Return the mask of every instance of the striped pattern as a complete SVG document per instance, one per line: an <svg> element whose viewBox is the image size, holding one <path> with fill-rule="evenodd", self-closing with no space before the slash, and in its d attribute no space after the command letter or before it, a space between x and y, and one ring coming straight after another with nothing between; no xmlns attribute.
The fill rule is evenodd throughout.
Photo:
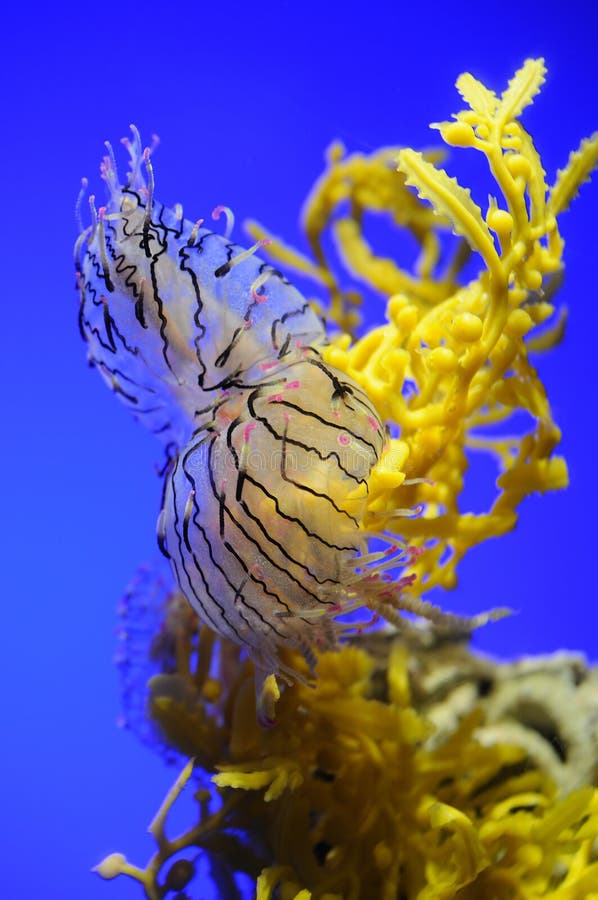
<svg viewBox="0 0 598 900"><path fill-rule="evenodd" d="M169 445L180 448L200 422L202 413L224 390L258 383L264 376L263 367L295 347L321 345L326 336L321 322L299 292L277 271L254 255L235 266L234 260L247 252L223 236L196 225L182 217L182 209L171 210L154 200L150 192L152 174L148 159L145 163L137 132L130 146L131 170L126 186L120 187L112 157L105 157L101 172L110 192L107 205L93 214L94 224L82 234L75 249L80 294L80 330L89 347L89 359L137 419ZM254 297L251 290L253 284L261 284Z"/></svg>
<svg viewBox="0 0 598 900"><path fill-rule="evenodd" d="M300 648L309 660L311 647L328 647L335 643L329 613L339 608L344 597L348 563L365 548L359 527L367 494L367 478L383 447L383 429L368 400L358 386L323 364L315 354L309 353L276 371L265 386L231 392L214 411L212 420L193 437L180 454L168 478L161 518L163 545L171 560L179 584L203 620L219 632L249 647L253 657L266 671L278 670L277 648L287 644Z"/></svg>
<svg viewBox="0 0 598 900"><path fill-rule="evenodd" d="M370 401L357 384L323 362L318 351L325 338L323 326L301 295L276 271L229 240L192 223L153 200L153 173L135 133L130 149L132 169L125 187L119 185L112 154L103 161L103 176L111 192L108 205L96 213L92 202L93 225L81 234L76 250L80 295L80 328L89 348L89 359L133 414L164 441L172 461L166 479L158 531L160 545L170 560L179 585L205 624L246 647L261 670L281 671L280 647L297 646L311 664L314 648L331 647L335 641L333 618L341 609L356 563L367 548L361 527L371 470L383 450L384 429Z"/></svg>

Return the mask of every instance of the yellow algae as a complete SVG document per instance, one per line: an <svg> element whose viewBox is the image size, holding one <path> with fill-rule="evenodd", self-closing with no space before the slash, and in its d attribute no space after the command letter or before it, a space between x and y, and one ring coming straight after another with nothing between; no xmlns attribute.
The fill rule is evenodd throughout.
<svg viewBox="0 0 598 900"><path fill-rule="evenodd" d="M96 869L106 879L122 873L143 883L148 897L160 897L161 878L183 851L190 862L197 852L256 879L257 898L356 898L420 898L555 897L582 900L598 870L598 860L592 847L598 840L598 789L588 784L564 794L549 773L551 764L537 750L533 719L502 719L492 722L492 699L508 688L513 708L519 696L522 708L535 683L549 710L559 698L566 668L579 666L573 659L539 665L498 665L471 655L463 645L415 644L387 634L320 656L315 688L299 683L286 687L278 700L276 726L265 730L255 722L252 666L239 663L236 677L223 684L223 695L213 704L197 688L195 702L215 732L208 758L203 734L197 731L195 748L218 793L220 805L211 813L198 794L199 820L174 839L167 836L168 811L192 776L192 762L182 772L151 827L158 848L145 869L135 868L119 855L111 856ZM564 719L585 733L592 766L598 774L596 746L590 732L598 711L595 688L588 706L577 703L574 685L559 709ZM467 704L447 693L438 708L453 710L454 720L447 728L437 716L436 698L443 679L449 684L453 665L460 674L459 691L469 684L475 689ZM232 648L221 638L212 646L212 662ZM497 684L487 700L480 699L479 686L492 678ZM192 649L184 664L191 684L196 657ZM199 643L197 634L186 636L188 649ZM162 726L161 706L155 705L155 722ZM575 760L574 738L569 745Z"/></svg>
<svg viewBox="0 0 598 900"><path fill-rule="evenodd" d="M413 570L418 577L410 590L417 594L436 585L455 585L458 560L475 544L513 529L517 519L517 507L527 495L567 486L566 462L554 453L561 437L539 376L529 359L529 350L550 346L559 335L558 323L552 335L535 335L534 328L553 315L552 284L562 265L563 242L559 235L557 216L565 210L598 161L598 134L582 142L550 188L532 139L517 119L540 89L545 72L542 60L527 60L500 98L470 75L461 76L456 85L469 108L457 113L454 121L434 125L448 145L476 150L485 156L501 200L492 199L486 214L473 200L469 191L435 165L439 160L408 149L347 157L339 148L308 201L303 219L320 269L333 289L329 315L344 330L325 351L325 358L360 382L373 400L383 420L397 427L405 451L399 470L406 478L371 494L364 529L394 531L421 547L434 541L434 550L425 549ZM444 276L436 268L439 256L429 253L425 276L414 285L396 263L394 277L382 278L381 272L390 272L389 261L377 257L361 233L364 210L387 213L396 225L416 231L421 247L438 249L448 225L479 256L482 266L476 278L460 285L456 278L465 255L459 250ZM344 232L342 257L350 271L371 288L387 295L387 323L352 339L346 329L355 309L343 297L322 248L324 232L330 228ZM500 469L495 499L488 511L472 513L459 506L467 469L467 453L478 449L493 455ZM522 410L530 415L530 431L507 440L498 433ZM351 203L352 217L333 215L341 200ZM421 517L402 518L407 507L422 509ZM378 185L372 193L363 191L369 177ZM393 189L390 159L399 167ZM409 197L401 217L395 207ZM371 482L381 485L374 471ZM408 194L411 185L420 197ZM379 463L387 474L387 461Z"/></svg>

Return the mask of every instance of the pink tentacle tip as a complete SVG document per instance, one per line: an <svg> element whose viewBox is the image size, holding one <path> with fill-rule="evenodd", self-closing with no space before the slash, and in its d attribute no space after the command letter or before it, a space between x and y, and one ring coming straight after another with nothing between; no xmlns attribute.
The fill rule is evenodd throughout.
<svg viewBox="0 0 598 900"><path fill-rule="evenodd" d="M252 289L251 294L252 298L256 303L261 304L265 303L268 299L267 294L259 294L256 289Z"/></svg>
<svg viewBox="0 0 598 900"><path fill-rule="evenodd" d="M99 221L103 221L105 217L107 211L107 207L103 206L98 209L98 213L97 213Z"/></svg>
<svg viewBox="0 0 598 900"><path fill-rule="evenodd" d="M301 384L300 380L297 380L289 382L284 386L284 390L291 390L300 388Z"/></svg>
<svg viewBox="0 0 598 900"><path fill-rule="evenodd" d="M267 402L282 402L283 399L282 394L278 393L277 394L273 394L271 395L267 398Z"/></svg>
<svg viewBox="0 0 598 900"><path fill-rule="evenodd" d="M367 416L367 420L370 425L375 431L379 431L379 423L371 416Z"/></svg>
<svg viewBox="0 0 598 900"><path fill-rule="evenodd" d="M243 433L243 438L244 444L248 444L250 437L252 431L257 427L257 423L253 422L246 423Z"/></svg>
<svg viewBox="0 0 598 900"><path fill-rule="evenodd" d="M223 205L219 205L214 208L211 214L213 220L216 221L224 214L226 218L225 239L228 239L233 231L235 219L233 211L230 207Z"/></svg>
<svg viewBox="0 0 598 900"><path fill-rule="evenodd" d="M399 591L412 586L417 579L416 573L411 575L404 576L396 582L396 586Z"/></svg>
<svg viewBox="0 0 598 900"><path fill-rule="evenodd" d="M204 218L199 218L195 223L192 228L189 238L188 243L191 247L195 242L197 238L199 230L202 226L204 222Z"/></svg>
<svg viewBox="0 0 598 900"><path fill-rule="evenodd" d="M223 213L227 214L231 212L230 208L226 207L223 205L218 205L212 210L211 216L214 221L218 220Z"/></svg>

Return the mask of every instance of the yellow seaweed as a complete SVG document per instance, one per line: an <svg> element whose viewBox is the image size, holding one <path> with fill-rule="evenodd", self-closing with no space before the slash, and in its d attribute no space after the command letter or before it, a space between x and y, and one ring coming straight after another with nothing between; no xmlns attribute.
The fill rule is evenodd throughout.
<svg viewBox="0 0 598 900"><path fill-rule="evenodd" d="M173 869L183 887L193 878L193 851L200 851L256 878L256 900L350 900L431 898L551 897L583 900L598 873L598 860L591 847L598 841L598 788L587 785L563 794L533 754L534 742L503 743L483 721L489 714L477 692L467 711L446 698L442 703L458 712L455 722L441 739L436 741L430 707L421 701L422 684L414 667L428 663L438 674L451 657L437 645L425 650L390 635L321 655L315 689L299 683L287 688L279 698L276 727L264 729L255 722L253 673L249 664L237 664L237 677L226 682L217 701L208 701L198 686L194 702L225 742L208 757L202 733L194 746L220 795L222 806L210 814L202 791L198 794L199 820L175 838L167 837L167 815L183 787L190 782L194 763L189 763L178 778L150 828L158 848L144 870L131 865L122 855L113 854L96 869L106 879L123 873L142 883L149 898L158 898ZM598 710L595 690L592 708L574 713L583 718L582 729L589 730ZM545 671L540 686L550 706L558 694ZM462 671L479 663L462 647L456 660ZM192 650L182 664L192 684L197 657ZM496 664L487 663L475 678L497 677ZM239 653L220 639L212 653ZM519 686L522 698L529 696L531 681L524 676ZM184 637L188 649L201 642L201 633ZM519 683L516 668L504 673L506 683ZM171 859L186 850L187 870ZM163 707L153 705L154 720L161 725ZM594 766L598 759L590 736Z"/></svg>
<svg viewBox="0 0 598 900"><path fill-rule="evenodd" d="M491 199L485 216L468 191L422 155L406 148L396 154L398 191L411 184L431 206L436 219L410 215L429 235L420 237L422 245L437 246L448 224L481 259L483 266L476 278L460 285L454 281L460 261L458 252L444 279L429 268L425 296L403 279L387 301L387 323L355 339L345 331L325 351L328 361L360 382L374 401L383 420L396 424L399 432L371 480L366 529L396 531L423 549L412 569L418 577L410 591L418 594L436 585L455 587L457 563L473 545L513 529L519 504L528 494L566 487L568 478L565 460L554 452L561 438L544 389L528 351L552 344L564 321L561 316L551 334L535 330L553 316L552 289L562 265L563 245L556 216L565 209L598 160L598 133L582 142L549 190L539 156L528 133L516 118L539 90L545 71L541 60L527 60L500 99L470 75L461 76L456 85L471 108L457 113L453 121L434 125L448 145L476 149L485 156L503 200ZM388 156L338 158L336 154L308 204L304 219L311 224L311 246L322 246L322 232L332 218L339 176L351 201L371 168L388 170ZM468 466L468 453L490 452L498 465L496 498L488 511L473 513L459 505ZM370 251L368 259L358 251L360 278L373 288L381 289L380 260ZM505 436L510 420L522 410L529 415L529 432ZM345 329L350 305L338 312L341 294L337 289L329 315ZM421 509L423 515L403 518L407 508ZM374 207L394 215L392 205ZM396 475L392 488L388 476L393 469ZM356 216L352 227L358 230L360 218ZM320 267L325 271L328 264L320 257Z"/></svg>

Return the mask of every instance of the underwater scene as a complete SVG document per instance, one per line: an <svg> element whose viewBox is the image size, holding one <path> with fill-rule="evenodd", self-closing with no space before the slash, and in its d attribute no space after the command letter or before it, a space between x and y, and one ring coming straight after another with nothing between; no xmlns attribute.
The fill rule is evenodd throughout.
<svg viewBox="0 0 598 900"><path fill-rule="evenodd" d="M10 13L2 59L7 111L3 252L10 302L3 366L14 446L5 433L7 618L2 851L6 897L208 900L427 900L455 898L598 898L598 675L593 555L595 371L589 339L596 325L593 270L598 128L593 86L598 17L583 5L433 7L425 14L384 4L334 3L325 8L308 2L164 10L157 6Z"/></svg>

